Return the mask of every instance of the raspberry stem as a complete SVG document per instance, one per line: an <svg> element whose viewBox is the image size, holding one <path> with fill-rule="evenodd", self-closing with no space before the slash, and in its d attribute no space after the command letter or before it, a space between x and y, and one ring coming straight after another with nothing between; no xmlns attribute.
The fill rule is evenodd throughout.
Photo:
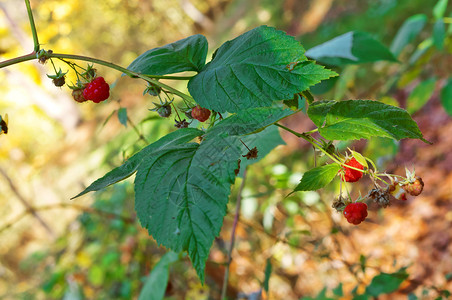
<svg viewBox="0 0 452 300"><path fill-rule="evenodd" d="M337 158L326 151L323 148L319 143L317 143L319 142L309 135L311 133L316 132L316 130L304 133L299 133L288 128L278 123L273 124L293 134L298 137L302 138L312 144L314 148L317 148L336 163L340 164L341 166L343 165Z"/></svg>
<svg viewBox="0 0 452 300"><path fill-rule="evenodd" d="M31 8L30 2L29 0L25 0L25 4L27 9L28 16L31 28L34 44L34 52L36 53L40 50L40 46L39 42L36 28L33 15Z"/></svg>

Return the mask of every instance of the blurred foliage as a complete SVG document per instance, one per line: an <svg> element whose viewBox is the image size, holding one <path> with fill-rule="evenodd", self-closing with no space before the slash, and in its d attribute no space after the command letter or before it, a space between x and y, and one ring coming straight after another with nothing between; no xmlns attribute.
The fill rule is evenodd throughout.
<svg viewBox="0 0 452 300"><path fill-rule="evenodd" d="M17 65L0 72L0 115L9 114L9 133L0 137L0 166L14 182L21 182L19 193L34 205L53 205L54 209L39 212L55 231L55 238L43 233L34 217L30 217L1 232L0 299L136 299L147 277L164 253L134 219L132 184L126 182L77 201L71 214L63 204L95 178L116 166L147 144L139 135L152 142L175 128L170 121L161 119L147 110L155 99L142 95L145 85L135 80L123 78L115 71L99 68L109 82L117 80L111 101L102 106L74 105L67 89L56 89L45 76L52 68L32 63ZM384 103L400 105L420 116L440 102L451 115L451 86L450 71L452 47L450 2L442 1L433 9L432 2L417 0L335 0L299 1L242 0L68 1L32 1L40 40L45 49L98 57L125 66L146 50L198 33L206 34L211 48L257 25L275 26L297 37L307 50L351 30L366 31L387 46L392 44L399 29L409 17L425 13L426 24L402 48L394 47L399 63L380 62L355 66L332 67L342 76L317 86L322 98L347 99L380 99ZM345 225L340 215L333 212L330 205L340 186L336 183L328 190L289 194L299 182L301 175L315 165L311 150L297 140L284 136L288 146L280 146L261 162L249 168L242 200L242 218L237 229L238 242L234 251L228 295L234 297L240 292L249 299L264 287L268 287L267 299L297 299L306 295L318 295L317 300L364 294L370 287L377 288L376 277L390 284L401 283L386 277L411 264L407 271L421 274L400 284L409 299L433 299L450 295L450 271L440 265L432 276L422 273L423 263L418 261L416 240L408 235L427 235L421 217L407 220L396 207L391 208L400 214L372 211L372 222L381 223L380 231L370 222L358 229ZM186 257L170 265L166 299L217 299L221 288L226 244L229 240L233 216L228 214L221 235L215 243L208 263L206 285L201 286ZM25 8L13 1L2 1L0 23L0 54L2 60L23 54L32 48ZM403 144L384 139L372 139L368 144L354 143L353 149L362 150L381 167L398 168L392 163ZM0 177L2 217L6 224L25 209L16 199L19 195ZM298 119L286 122L297 131L310 130L311 123ZM230 199L229 210L234 211L239 188L236 184ZM138 133L131 126L125 127L125 108ZM418 203L426 215L429 211L428 203ZM451 262L446 244L444 262ZM442 245L440 239L429 249L434 250ZM340 143L336 148L345 149L350 144ZM450 20L441 24L442 16ZM450 215L442 219L450 223Z"/></svg>

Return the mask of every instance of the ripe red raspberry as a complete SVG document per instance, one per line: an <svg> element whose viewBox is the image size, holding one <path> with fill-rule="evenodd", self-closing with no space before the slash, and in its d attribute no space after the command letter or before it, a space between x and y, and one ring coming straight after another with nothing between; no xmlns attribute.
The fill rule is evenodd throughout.
<svg viewBox="0 0 452 300"><path fill-rule="evenodd" d="M363 172L350 168L346 167L344 167L342 171L343 173L342 180L346 182L356 182L363 176ZM354 157L345 162L345 165L353 167L362 170L364 169L363 165L361 165Z"/></svg>
<svg viewBox="0 0 452 300"><path fill-rule="evenodd" d="M197 106L192 108L191 114L193 118L199 120L200 122L204 122L205 121L209 118L211 113L209 109L203 108L198 105Z"/></svg>
<svg viewBox="0 0 452 300"><path fill-rule="evenodd" d="M349 223L356 225L360 224L363 220L364 221L368 214L367 210L367 206L365 203L359 202L355 202L357 203L351 203L346 206L343 212L343 214Z"/></svg>
<svg viewBox="0 0 452 300"><path fill-rule="evenodd" d="M417 176L413 182L406 184L405 184L401 187L408 193L413 196L418 196L422 192L424 185L424 184L421 177Z"/></svg>
<svg viewBox="0 0 452 300"><path fill-rule="evenodd" d="M109 86L105 81L103 77L95 77L97 78L93 79L90 83L86 84L85 88L83 91L83 97L87 100L91 100L96 103L98 103L105 100L109 97Z"/></svg>

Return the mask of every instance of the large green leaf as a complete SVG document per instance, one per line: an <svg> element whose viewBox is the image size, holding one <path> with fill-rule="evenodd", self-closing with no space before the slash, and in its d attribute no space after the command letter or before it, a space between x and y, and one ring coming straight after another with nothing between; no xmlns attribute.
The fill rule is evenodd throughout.
<svg viewBox="0 0 452 300"><path fill-rule="evenodd" d="M218 135L228 136L231 135L243 135L256 132L294 113L291 109L284 109L276 107L264 107L260 108L255 108L242 110L237 113L232 115L225 119L209 130L205 137L208 139L212 136L214 137Z"/></svg>
<svg viewBox="0 0 452 300"><path fill-rule="evenodd" d="M320 134L327 139L332 140L344 140L367 139L377 136L392 138L398 140L405 138L416 138L427 142L423 137L417 125L406 111L400 108L375 101L369 100L349 100L340 102L334 101L324 101L314 102L308 110L308 114L311 119L319 128Z"/></svg>
<svg viewBox="0 0 452 300"><path fill-rule="evenodd" d="M177 252L187 251L200 279L204 281L204 273L205 263L214 238L219 234L226 211L230 187L236 176L234 171L237 167L237 161L248 151L239 139L247 143L253 139L251 133L276 122L285 115L289 115L292 111L279 108L271 109L256 109L255 113L244 111L226 118L206 133L201 144L194 143L171 145L148 154L139 165L135 181L135 208L141 225L146 228L158 243ZM229 118L242 121L241 130L228 130ZM214 130L217 126L226 130ZM254 118L262 122L252 122Z"/></svg>
<svg viewBox="0 0 452 300"><path fill-rule="evenodd" d="M291 99L295 93L302 92L320 81L338 75L333 72L308 60L304 55L304 48L292 37L287 35L283 32L267 26L261 26L245 33L234 39L223 44L215 53L211 62L204 67L201 72L190 80L188 88L195 101L202 106L220 112L236 112L247 108L271 106L273 101Z"/></svg>
<svg viewBox="0 0 452 300"><path fill-rule="evenodd" d="M412 114L416 112L424 106L426 102L430 99L435 89L436 82L436 78L431 78L426 80L419 83L413 90L410 94L407 100L407 109L408 113Z"/></svg>
<svg viewBox="0 0 452 300"><path fill-rule="evenodd" d="M97 191L127 178L137 171L137 169L143 158L149 155L153 152L170 146L181 145L188 142L196 137L200 136L204 133L198 129L190 128L184 128L171 133L163 137L154 143L147 146L132 156L122 165L114 169L95 181L80 193L72 198L73 199L92 191Z"/></svg>
<svg viewBox="0 0 452 300"><path fill-rule="evenodd" d="M314 191L319 189L325 186L333 180L333 179L338 173L340 169L340 165L336 164L330 164L314 168L305 173L302 178L299 185L293 191Z"/></svg>
<svg viewBox="0 0 452 300"><path fill-rule="evenodd" d="M164 297L166 290L168 282L169 276L169 266L173 263L179 260L179 255L171 251L164 255L152 270L148 276L140 293L138 300L160 300Z"/></svg>
<svg viewBox="0 0 452 300"><path fill-rule="evenodd" d="M427 16L423 14L418 14L408 18L399 29L390 47L391 52L396 56L398 56L405 46L412 42L416 38L423 28L427 21Z"/></svg>
<svg viewBox="0 0 452 300"><path fill-rule="evenodd" d="M137 57L128 67L129 70L143 74L154 75L162 75L176 73L186 71L194 71L199 72L205 64L207 53L208 44L206 38L202 35L197 34L164 46L149 50Z"/></svg>
<svg viewBox="0 0 452 300"><path fill-rule="evenodd" d="M356 31L351 31L310 49L306 52L306 56L310 58L326 64L333 65L357 64L377 61L381 60L398 61L389 50L385 46L375 39L368 33Z"/></svg>
<svg viewBox="0 0 452 300"><path fill-rule="evenodd" d="M254 134L244 136L241 140L251 149L255 147L258 149L258 155L256 159L247 159L242 156L241 158L240 171L237 176L243 177L243 172L248 166L257 162L263 158L275 148L279 145L285 145L285 143L281 137L279 131L278 127L274 126L270 126L263 130ZM241 154L246 155L246 152Z"/></svg>

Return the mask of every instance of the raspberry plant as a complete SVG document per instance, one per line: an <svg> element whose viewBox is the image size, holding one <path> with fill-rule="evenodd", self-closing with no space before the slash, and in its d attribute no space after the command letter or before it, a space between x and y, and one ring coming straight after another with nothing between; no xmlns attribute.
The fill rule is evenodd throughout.
<svg viewBox="0 0 452 300"><path fill-rule="evenodd" d="M398 107L371 100L314 100L309 89L322 81L339 75L307 57L303 46L294 38L272 27L261 26L247 32L221 45L207 62L208 42L203 35L197 34L164 46L147 51L134 60L127 68L103 60L77 55L56 53L40 48L29 1L26 0L34 41L34 51L27 55L0 63L0 68L35 59L42 63L51 62L57 74L48 76L59 86L64 85L66 72L55 69L53 59L61 60L77 75L78 81L72 86L75 102L91 100L97 103L110 97L108 85L92 66L82 67L73 61L83 61L112 68L125 75L145 81L147 87L144 92L159 97L160 101L154 109L163 117L170 117L173 108L176 114L175 121L177 129L139 151L122 164L95 181L73 198L99 190L123 180L136 173L134 184L135 194L135 209L141 224L158 243L176 252L186 251L200 279L204 282L204 268L214 239L219 235L227 209L228 198L236 177L250 164L257 161L279 144L279 129L288 131L309 143L329 158L328 162L305 173L294 192L321 189L337 177L346 182L355 182L365 174L372 180L372 189L363 197L352 200L345 183L346 194L341 193L333 204L334 209L342 212L350 223L358 224L368 216L365 201L371 200L386 208L390 204L391 198L406 199L406 193L416 196L422 191L423 181L407 170L407 177L380 172L371 160L354 151L350 151L351 159L336 151L333 142L384 137L399 140L407 138L425 140L420 130L407 111ZM279 123L284 118L307 111L306 117L310 118L317 128L308 132L296 132ZM374 40L361 34L360 38L379 49L363 61L373 61L381 59L396 61L391 52ZM186 80L189 94L184 93L160 81L160 79ZM310 58L323 58L325 53L325 45L310 50ZM194 118L205 123L193 125L180 115ZM195 76L170 76L185 71L196 72ZM2 120L2 132L7 133L7 123ZM161 94L172 100L163 102ZM175 102L182 103L185 108L176 107ZM350 53L348 60L356 58Z"/></svg>

